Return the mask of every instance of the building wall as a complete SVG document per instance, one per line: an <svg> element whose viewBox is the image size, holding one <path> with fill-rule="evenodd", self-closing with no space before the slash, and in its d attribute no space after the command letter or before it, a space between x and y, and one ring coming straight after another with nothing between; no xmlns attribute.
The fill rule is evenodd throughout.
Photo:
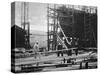
<svg viewBox="0 0 100 75"><path fill-rule="evenodd" d="M24 38L25 32L25 31L21 28L15 25L13 27L12 25L11 32L11 47L12 49L17 48L25 48L25 38L24 40L25 36Z"/></svg>
<svg viewBox="0 0 100 75"><path fill-rule="evenodd" d="M73 9L73 11L70 9L63 7L63 10L62 8L58 8L61 9L58 13L63 16L68 16L66 17L61 17L59 18L60 24L66 36L70 37L74 37L79 38L79 45L82 46L86 47L84 46L89 47L89 46L96 47L97 45L97 14L96 13L94 14L89 13L82 11Z"/></svg>

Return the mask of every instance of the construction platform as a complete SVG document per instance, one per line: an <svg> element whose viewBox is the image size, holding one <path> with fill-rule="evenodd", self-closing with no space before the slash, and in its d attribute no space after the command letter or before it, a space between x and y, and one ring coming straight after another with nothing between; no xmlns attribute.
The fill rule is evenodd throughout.
<svg viewBox="0 0 100 75"><path fill-rule="evenodd" d="M45 55L41 54L39 59L38 55L36 59L34 56L23 58L16 58L15 61L15 68L16 72L28 72L32 71L30 72L45 71L49 71L56 70L54 71L59 70L67 70L82 69L86 69L85 64L86 66L87 61L88 63L88 68L92 69L93 68L97 68L97 52L93 51L90 51L86 52L79 52L78 55L75 55L73 52L71 56L69 56L65 53L64 52L63 56L59 56L58 58L57 53L53 53L48 55ZM82 64L82 68L81 66Z"/></svg>

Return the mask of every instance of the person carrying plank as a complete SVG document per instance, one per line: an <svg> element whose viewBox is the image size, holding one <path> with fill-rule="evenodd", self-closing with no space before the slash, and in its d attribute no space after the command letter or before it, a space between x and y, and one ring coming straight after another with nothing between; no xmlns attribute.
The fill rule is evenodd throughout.
<svg viewBox="0 0 100 75"><path fill-rule="evenodd" d="M40 59L39 47L38 40L34 45L34 46L35 58L37 58L37 55Z"/></svg>

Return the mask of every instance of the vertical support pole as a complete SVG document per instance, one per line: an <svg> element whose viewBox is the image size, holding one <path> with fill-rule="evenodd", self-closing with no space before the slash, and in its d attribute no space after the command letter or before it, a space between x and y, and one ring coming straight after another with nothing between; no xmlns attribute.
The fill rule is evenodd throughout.
<svg viewBox="0 0 100 75"><path fill-rule="evenodd" d="M86 28L85 19L85 14L86 8L85 5L83 10L84 12L84 40L86 40L86 32L85 29L86 31L85 26ZM85 48L86 46L86 44L84 43Z"/></svg>
<svg viewBox="0 0 100 75"><path fill-rule="evenodd" d="M49 35L49 3L47 6L47 37L48 35L47 39L48 37L47 43L48 41L48 52L50 48L50 44Z"/></svg>
<svg viewBox="0 0 100 75"><path fill-rule="evenodd" d="M23 28L23 1L21 4L21 28Z"/></svg>
<svg viewBox="0 0 100 75"><path fill-rule="evenodd" d="M26 16L25 18L26 14L25 16L26 12L25 10L26 8L26 3L24 1L24 25L23 23L24 27L23 27L25 31L25 26Z"/></svg>
<svg viewBox="0 0 100 75"><path fill-rule="evenodd" d="M23 6L23 12L24 16L23 14L24 19L23 24L23 28L25 31L24 39L25 41L25 48L26 46L26 35L25 24L25 20L26 22L25 17L25 13L26 15L25 11L25 7L26 5L24 1Z"/></svg>
<svg viewBox="0 0 100 75"><path fill-rule="evenodd" d="M72 28L73 26L72 31L72 37L74 37L74 6L72 6L72 23L73 25Z"/></svg>
<svg viewBox="0 0 100 75"><path fill-rule="evenodd" d="M72 29L72 40L71 38L72 42L72 44L71 44L73 48L74 46L74 42L73 41L74 39L73 38L75 35L75 30L74 26L75 28L74 24L75 26L74 21L74 5L72 5L72 26L73 24Z"/></svg>
<svg viewBox="0 0 100 75"><path fill-rule="evenodd" d="M30 28L29 17L29 3L27 3L27 21L28 25L27 23L28 27L28 49L30 45Z"/></svg>
<svg viewBox="0 0 100 75"><path fill-rule="evenodd" d="M89 37L90 47L91 47L92 36L91 35L91 8L89 7L88 11L89 9L89 31L90 29L89 33Z"/></svg>
<svg viewBox="0 0 100 75"><path fill-rule="evenodd" d="M53 10L54 14L54 18L53 22L54 20L53 32L53 48L51 49L55 50L56 38L56 14L55 9L56 11L56 5L54 3L54 12Z"/></svg>

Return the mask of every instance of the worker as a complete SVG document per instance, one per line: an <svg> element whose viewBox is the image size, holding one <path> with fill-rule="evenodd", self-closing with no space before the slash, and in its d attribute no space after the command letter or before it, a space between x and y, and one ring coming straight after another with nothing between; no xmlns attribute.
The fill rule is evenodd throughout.
<svg viewBox="0 0 100 75"><path fill-rule="evenodd" d="M66 38L63 38L63 40L66 46L69 48L71 48L72 45L72 37L67 37L67 40L66 40ZM67 53L68 56L72 56L72 50L68 50ZM67 40L69 40L67 41Z"/></svg>
<svg viewBox="0 0 100 75"><path fill-rule="evenodd" d="M58 50L62 50L62 46L59 42L58 45L57 51L58 49L57 56L59 57L61 53L61 56L63 56L63 52Z"/></svg>
<svg viewBox="0 0 100 75"><path fill-rule="evenodd" d="M78 49L75 49L75 53L77 57L78 54Z"/></svg>
<svg viewBox="0 0 100 75"><path fill-rule="evenodd" d="M72 49L68 50L68 56L72 56L72 50L70 50Z"/></svg>
<svg viewBox="0 0 100 75"><path fill-rule="evenodd" d="M88 69L88 62L85 63L85 68Z"/></svg>
<svg viewBox="0 0 100 75"><path fill-rule="evenodd" d="M75 42L75 45L77 49L75 51L76 57L78 54L78 38Z"/></svg>
<svg viewBox="0 0 100 75"><path fill-rule="evenodd" d="M80 62L80 69L82 69L82 62Z"/></svg>
<svg viewBox="0 0 100 75"><path fill-rule="evenodd" d="M35 58L37 58L37 55L40 59L39 47L38 40L34 45L34 46Z"/></svg>

